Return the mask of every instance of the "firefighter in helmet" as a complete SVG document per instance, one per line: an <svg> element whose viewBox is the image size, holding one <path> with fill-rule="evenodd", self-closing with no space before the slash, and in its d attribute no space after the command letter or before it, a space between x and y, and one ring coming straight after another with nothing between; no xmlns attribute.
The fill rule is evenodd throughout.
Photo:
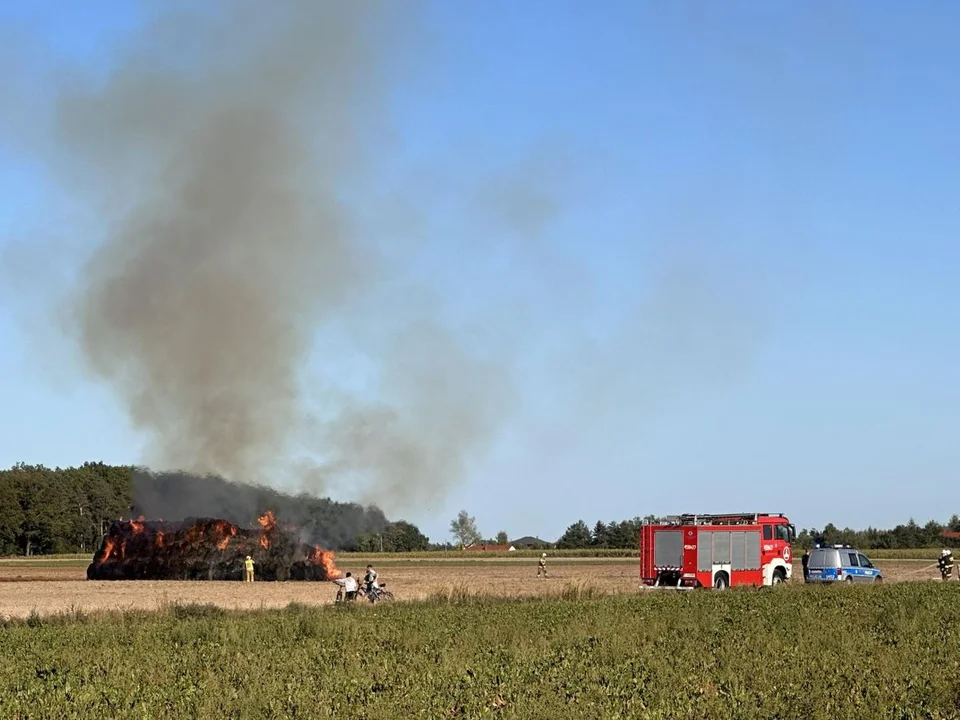
<svg viewBox="0 0 960 720"><path fill-rule="evenodd" d="M254 562L251 556L247 555L244 562L245 570L245 582L254 582Z"/></svg>
<svg viewBox="0 0 960 720"><path fill-rule="evenodd" d="M954 563L952 553L949 549L944 548L938 560L938 568L941 574L943 581L949 581L952 577Z"/></svg>
<svg viewBox="0 0 960 720"><path fill-rule="evenodd" d="M537 577L540 578L542 573L543 578L547 578L546 558L546 554L544 551L539 559L538 566Z"/></svg>

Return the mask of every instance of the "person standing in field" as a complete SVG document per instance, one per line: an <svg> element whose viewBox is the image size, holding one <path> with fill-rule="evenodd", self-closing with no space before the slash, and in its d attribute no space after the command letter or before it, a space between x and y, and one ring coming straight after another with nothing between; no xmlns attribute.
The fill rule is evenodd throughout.
<svg viewBox="0 0 960 720"><path fill-rule="evenodd" d="M943 581L948 581L952 579L954 564L952 553L949 549L944 548L942 551L937 564Z"/></svg>
<svg viewBox="0 0 960 720"><path fill-rule="evenodd" d="M543 578L546 579L547 578L546 557L546 552L542 553L538 563L537 577L540 578L542 573Z"/></svg>
<svg viewBox="0 0 960 720"><path fill-rule="evenodd" d="M378 574L376 570L372 566L368 564L366 569L366 573L364 577L365 591L369 595L379 587L377 582Z"/></svg>
<svg viewBox="0 0 960 720"><path fill-rule="evenodd" d="M244 563L245 567L245 582L254 582L254 562L249 554L245 559Z"/></svg>
<svg viewBox="0 0 960 720"><path fill-rule="evenodd" d="M345 592L345 598L347 601L351 601L355 599L359 586L356 579L353 577L351 572L347 572L345 577L341 579L339 578L333 579L333 582L343 588Z"/></svg>
<svg viewBox="0 0 960 720"><path fill-rule="evenodd" d="M802 566L803 578L805 582L808 580L808 566L810 555L809 550L805 548L802 558Z"/></svg>

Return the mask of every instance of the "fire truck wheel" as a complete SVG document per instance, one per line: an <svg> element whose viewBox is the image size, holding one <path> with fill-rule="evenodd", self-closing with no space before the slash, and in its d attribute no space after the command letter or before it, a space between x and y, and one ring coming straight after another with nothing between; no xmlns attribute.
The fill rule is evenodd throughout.
<svg viewBox="0 0 960 720"><path fill-rule="evenodd" d="M772 585L778 585L784 583L786 580L784 571L780 567L774 570L772 578Z"/></svg>
<svg viewBox="0 0 960 720"><path fill-rule="evenodd" d="M729 586L729 581L726 573L721 572L717 574L714 583L714 588L720 590L726 590Z"/></svg>

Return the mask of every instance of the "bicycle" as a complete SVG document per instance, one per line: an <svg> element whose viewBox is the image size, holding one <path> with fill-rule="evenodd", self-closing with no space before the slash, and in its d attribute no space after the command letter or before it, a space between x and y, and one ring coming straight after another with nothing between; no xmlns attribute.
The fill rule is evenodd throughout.
<svg viewBox="0 0 960 720"><path fill-rule="evenodd" d="M344 592L343 586L338 588L335 598L335 603L337 603L345 601ZM363 592L361 588L354 592L354 598L346 598L346 602L352 602L358 598L363 596Z"/></svg>
<svg viewBox="0 0 960 720"><path fill-rule="evenodd" d="M380 583L378 587L374 587L368 592L363 593L372 604L379 601L392 601L396 599L393 593L385 589L387 583Z"/></svg>

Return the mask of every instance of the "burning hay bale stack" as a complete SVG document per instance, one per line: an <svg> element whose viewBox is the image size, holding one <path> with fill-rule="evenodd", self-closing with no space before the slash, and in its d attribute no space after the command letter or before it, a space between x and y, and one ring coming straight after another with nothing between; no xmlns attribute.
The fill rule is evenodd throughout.
<svg viewBox="0 0 960 720"><path fill-rule="evenodd" d="M87 570L87 578L91 580L242 580L246 555L251 556L255 562L257 580L275 581L296 580L304 581L332 579L341 576L333 561L333 554L318 547L302 543L292 534L279 529L271 511L259 518L260 530L244 529L224 519L206 518L177 522L134 520L113 522L101 546Z"/></svg>

